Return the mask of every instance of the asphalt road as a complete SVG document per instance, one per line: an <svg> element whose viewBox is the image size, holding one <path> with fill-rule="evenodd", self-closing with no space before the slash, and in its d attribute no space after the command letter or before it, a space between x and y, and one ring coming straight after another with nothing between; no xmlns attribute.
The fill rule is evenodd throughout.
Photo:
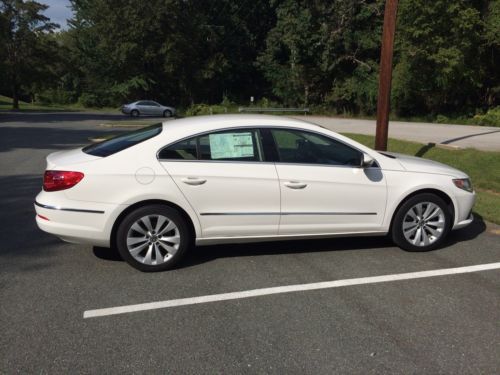
<svg viewBox="0 0 500 375"><path fill-rule="evenodd" d="M111 116L86 114L0 115L0 373L234 373L321 374L344 373L364 374L395 373L500 374L500 270L290 293L178 307L88 319L83 319L83 311L109 307L262 288L448 268L500 262L500 237L490 232L497 229L478 219L469 227L452 235L444 248L428 253L407 253L395 247L386 238L362 238L215 246L194 249L178 270L154 274L141 273L126 265L112 250L64 243L38 230L34 220L33 200L40 188L45 156L50 152L86 144L88 137L112 130L96 126Z"/></svg>
<svg viewBox="0 0 500 375"><path fill-rule="evenodd" d="M500 128L496 127L461 125L411 122L391 121L389 125L389 137L397 139L406 140L427 144L428 143L433 143L455 148L475 148L479 150L492 151L500 151ZM376 124L375 120L370 120L326 117L322 116L294 116L317 124L323 126L336 132L346 133L365 134L371 135L375 134Z"/></svg>

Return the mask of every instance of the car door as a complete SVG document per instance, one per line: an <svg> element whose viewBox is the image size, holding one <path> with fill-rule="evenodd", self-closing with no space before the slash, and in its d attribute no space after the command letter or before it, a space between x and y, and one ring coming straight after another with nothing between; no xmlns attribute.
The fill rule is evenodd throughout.
<svg viewBox="0 0 500 375"><path fill-rule="evenodd" d="M280 190L276 170L274 164L263 162L263 152L259 130L242 128L213 132L186 139L166 147L159 152L159 159L161 163L174 180L197 214L201 224L203 237L264 236L277 234L280 214Z"/></svg>
<svg viewBox="0 0 500 375"><path fill-rule="evenodd" d="M149 101L148 103L149 105L150 115L158 116L162 116L163 114L162 108L160 104L156 102L152 101Z"/></svg>
<svg viewBox="0 0 500 375"><path fill-rule="evenodd" d="M381 227L385 210L387 190L385 177L379 167L361 168L363 153L356 149L339 141L318 133L294 129L272 129L271 133L276 146L278 160L276 166L280 184L281 198L281 219L278 234L320 234L376 231Z"/></svg>
<svg viewBox="0 0 500 375"><path fill-rule="evenodd" d="M140 113L142 115L149 115L149 106L147 101L141 101L136 104L137 109Z"/></svg>

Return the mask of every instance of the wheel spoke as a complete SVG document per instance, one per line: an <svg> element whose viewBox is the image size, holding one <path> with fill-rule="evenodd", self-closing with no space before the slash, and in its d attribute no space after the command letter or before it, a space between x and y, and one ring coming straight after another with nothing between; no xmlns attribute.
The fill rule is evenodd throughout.
<svg viewBox="0 0 500 375"><path fill-rule="evenodd" d="M432 213L425 219L430 220L436 217L436 215L440 215L442 212L440 208L436 206Z"/></svg>
<svg viewBox="0 0 500 375"><path fill-rule="evenodd" d="M162 237L158 239L161 241L162 241L175 244L179 244L180 242L180 236L176 235L175 236L167 237Z"/></svg>
<svg viewBox="0 0 500 375"><path fill-rule="evenodd" d="M146 235L147 233L147 231L142 228L138 223L139 222L137 222L132 225L131 230L133 230L141 234Z"/></svg>
<svg viewBox="0 0 500 375"><path fill-rule="evenodd" d="M175 224L171 221L169 221L169 222L165 228L164 228L160 231L158 231L158 235L160 235L160 236L173 230L177 228Z"/></svg>
<svg viewBox="0 0 500 375"><path fill-rule="evenodd" d="M427 231L431 233L434 237L438 238L440 236L441 232L427 225L425 228Z"/></svg>
<svg viewBox="0 0 500 375"><path fill-rule="evenodd" d="M152 260L153 244L149 244L149 246L146 255L143 260L143 263L150 265L152 264Z"/></svg>
<svg viewBox="0 0 500 375"><path fill-rule="evenodd" d="M158 217L154 230L157 232L155 233L160 233L160 230L162 226L163 226L167 219L163 216L158 216Z"/></svg>
<svg viewBox="0 0 500 375"><path fill-rule="evenodd" d="M178 250L174 247L167 244L160 240L158 243L162 248L166 250L169 254L173 256L177 251Z"/></svg>
<svg viewBox="0 0 500 375"><path fill-rule="evenodd" d="M135 257L136 257L150 244L147 242L143 244L136 247L132 249L131 250L129 246L129 252Z"/></svg>
<svg viewBox="0 0 500 375"><path fill-rule="evenodd" d="M127 240L127 244L129 247L138 244L143 243L149 241L144 237L128 237Z"/></svg>
<svg viewBox="0 0 500 375"><path fill-rule="evenodd" d="M150 232L154 230L153 229L150 218L149 216L146 216L141 219L142 222Z"/></svg>
<svg viewBox="0 0 500 375"><path fill-rule="evenodd" d="M160 264L164 262L164 258L161 254L159 245L157 244L154 245L155 255L156 265Z"/></svg>

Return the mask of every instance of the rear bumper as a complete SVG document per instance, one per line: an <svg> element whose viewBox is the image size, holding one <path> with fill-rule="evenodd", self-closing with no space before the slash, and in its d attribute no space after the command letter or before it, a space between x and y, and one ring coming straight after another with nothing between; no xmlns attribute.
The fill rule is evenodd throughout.
<svg viewBox="0 0 500 375"><path fill-rule="evenodd" d="M65 199L61 199L61 195L57 193L58 199L52 199L51 193L42 192L37 197L34 205L36 213L36 223L41 230L54 235L68 242L89 244L97 246L110 247L110 242L111 232L114 221L123 208L121 205L113 205L94 202L83 202Z"/></svg>

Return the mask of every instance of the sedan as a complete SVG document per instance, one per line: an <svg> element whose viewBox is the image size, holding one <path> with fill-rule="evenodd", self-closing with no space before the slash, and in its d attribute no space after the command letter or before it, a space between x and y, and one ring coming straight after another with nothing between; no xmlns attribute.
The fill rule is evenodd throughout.
<svg viewBox="0 0 500 375"><path fill-rule="evenodd" d="M40 229L70 242L117 248L122 257L132 266L143 271L157 271L169 269L178 263L192 245L200 245L346 236L389 235L398 246L409 251L425 251L440 247L450 231L471 224L475 195L469 177L464 173L447 165L411 156L375 151L346 137L316 125L290 118L259 115L223 115L187 118L161 123L123 134L103 142L48 155L42 190L35 200L36 221Z"/></svg>
<svg viewBox="0 0 500 375"><path fill-rule="evenodd" d="M175 116L176 112L175 108L162 105L154 101L142 100L144 101L137 101L133 103L123 105L121 108L122 113L127 114L133 117L137 117L141 115L155 116L170 117Z"/></svg>

